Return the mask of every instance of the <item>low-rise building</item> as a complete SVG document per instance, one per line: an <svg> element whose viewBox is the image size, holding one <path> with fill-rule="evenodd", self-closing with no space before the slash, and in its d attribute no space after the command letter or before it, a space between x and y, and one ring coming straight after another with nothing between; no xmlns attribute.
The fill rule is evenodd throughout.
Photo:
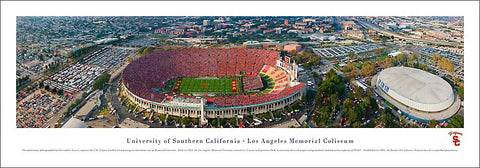
<svg viewBox="0 0 480 168"><path fill-rule="evenodd" d="M82 120L84 120L88 119L89 115L90 117L92 113L93 112L101 105L100 96L102 93L103 95L103 91L97 91L91 98L87 100L86 104L75 114L75 118Z"/></svg>
<svg viewBox="0 0 480 168"><path fill-rule="evenodd" d="M127 118L118 126L121 128L149 128L150 126L146 124L144 124L140 122L135 121L129 118Z"/></svg>

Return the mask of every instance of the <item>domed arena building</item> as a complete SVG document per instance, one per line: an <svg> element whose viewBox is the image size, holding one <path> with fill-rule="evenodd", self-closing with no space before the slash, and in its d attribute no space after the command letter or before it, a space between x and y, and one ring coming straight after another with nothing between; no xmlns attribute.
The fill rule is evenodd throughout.
<svg viewBox="0 0 480 168"><path fill-rule="evenodd" d="M425 122L432 119L440 121L448 119L456 113L460 106L460 101L457 95L452 88L449 83L440 77L425 71L419 69L407 67L393 67L385 69L375 76L372 82L376 91L381 91L380 95L399 108L401 113L415 119Z"/></svg>

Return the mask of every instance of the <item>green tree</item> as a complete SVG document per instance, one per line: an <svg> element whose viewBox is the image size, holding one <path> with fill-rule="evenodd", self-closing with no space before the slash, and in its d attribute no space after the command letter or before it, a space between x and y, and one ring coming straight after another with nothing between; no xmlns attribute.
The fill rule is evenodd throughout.
<svg viewBox="0 0 480 168"><path fill-rule="evenodd" d="M213 119L211 123L213 127L217 127L218 123L217 124L217 119Z"/></svg>
<svg viewBox="0 0 480 168"><path fill-rule="evenodd" d="M106 73L103 73L103 74L99 76L96 80L93 85L93 88L94 90L99 89L103 89L104 86L107 81L108 83L108 81L110 78L110 74Z"/></svg>
<svg viewBox="0 0 480 168"><path fill-rule="evenodd" d="M345 71L348 72L350 72L354 70L355 68L356 70L356 68L353 62L348 62L346 68L345 66Z"/></svg>
<svg viewBox="0 0 480 168"><path fill-rule="evenodd" d="M366 95L369 96L374 96L375 95L373 89L371 88L367 88L366 91Z"/></svg>
<svg viewBox="0 0 480 168"><path fill-rule="evenodd" d="M394 117L393 114L391 114L392 109L391 109L388 107L383 110L382 111L380 118L379 118L380 120L383 124L385 128L392 128L394 127L394 123L393 121Z"/></svg>
<svg viewBox="0 0 480 168"><path fill-rule="evenodd" d="M351 125L353 126L351 127L356 128L361 128L361 123L358 121L357 121Z"/></svg>
<svg viewBox="0 0 480 168"><path fill-rule="evenodd" d="M352 108L353 108L353 102L350 98L346 98L343 103L343 111L347 111Z"/></svg>
<svg viewBox="0 0 480 168"><path fill-rule="evenodd" d="M138 49L137 52L138 54L142 54L146 47L142 47Z"/></svg>
<svg viewBox="0 0 480 168"><path fill-rule="evenodd" d="M366 76L370 76L374 74L376 72L375 67L375 63L371 62L373 63L365 63L362 65L362 69L361 70L362 74Z"/></svg>
<svg viewBox="0 0 480 168"><path fill-rule="evenodd" d="M412 64L414 62L415 58L411 55L409 55L407 59L407 63L410 64Z"/></svg>
<svg viewBox="0 0 480 168"><path fill-rule="evenodd" d="M413 60L418 60L419 56L419 54L415 52L414 52L410 55L415 59Z"/></svg>
<svg viewBox="0 0 480 168"><path fill-rule="evenodd" d="M338 96L337 94L332 94L332 96L331 94L329 98L331 105L332 103L333 110L332 110L333 112L337 111L336 107L339 101Z"/></svg>
<svg viewBox="0 0 480 168"><path fill-rule="evenodd" d="M228 122L233 126L235 126L236 122L236 118L231 118L227 120L229 121Z"/></svg>
<svg viewBox="0 0 480 168"><path fill-rule="evenodd" d="M372 112L369 110L369 104L365 101L361 101L358 106L363 113L362 114L367 115Z"/></svg>
<svg viewBox="0 0 480 168"><path fill-rule="evenodd" d="M354 90L354 97L358 100L364 99L363 98L365 95L363 88L359 87L355 87Z"/></svg>
<svg viewBox="0 0 480 168"><path fill-rule="evenodd" d="M146 55L152 52L153 50L153 48L149 47L145 49L142 53L142 55Z"/></svg>
<svg viewBox="0 0 480 168"><path fill-rule="evenodd" d="M396 60L400 63L405 64L407 60L407 58L402 52L400 55L399 53L396 57Z"/></svg>
<svg viewBox="0 0 480 168"><path fill-rule="evenodd" d="M355 60L356 58L355 52L353 51L350 52L346 55L351 58L349 59Z"/></svg>
<svg viewBox="0 0 480 168"><path fill-rule="evenodd" d="M378 49L374 49L374 53L376 56L380 56L385 52L385 48L376 48Z"/></svg>
<svg viewBox="0 0 480 168"><path fill-rule="evenodd" d="M438 126L438 122L435 120L430 120L428 124L430 128L435 128L436 126L437 124Z"/></svg>
<svg viewBox="0 0 480 168"><path fill-rule="evenodd" d="M347 92L345 95L345 97L351 100L354 99L354 96L352 92Z"/></svg>
<svg viewBox="0 0 480 168"><path fill-rule="evenodd" d="M343 80L343 78L335 73L335 71L331 70L326 74L326 79L322 81L320 85L317 89L317 94L315 99L317 103L318 106L321 106L324 98L328 98L333 94L337 95L337 98L345 92L345 86Z"/></svg>
<svg viewBox="0 0 480 168"><path fill-rule="evenodd" d="M436 62L440 60L442 57L441 58L440 53L435 53L433 56L433 60Z"/></svg>
<svg viewBox="0 0 480 168"><path fill-rule="evenodd" d="M458 89L458 94L462 101L464 100L464 87L463 86L459 86Z"/></svg>
<svg viewBox="0 0 480 168"><path fill-rule="evenodd" d="M44 55L43 54L39 54L38 56L40 61L44 61Z"/></svg>
<svg viewBox="0 0 480 168"><path fill-rule="evenodd" d="M417 124L413 123L409 126L412 128L419 128L419 126Z"/></svg>
<svg viewBox="0 0 480 168"><path fill-rule="evenodd" d="M191 122L191 118L187 117L183 117L182 119L181 117L181 122L183 125L187 125Z"/></svg>
<svg viewBox="0 0 480 168"><path fill-rule="evenodd" d="M406 122L403 118L401 114L400 113L399 118L400 125L402 128L406 127Z"/></svg>
<svg viewBox="0 0 480 168"><path fill-rule="evenodd" d="M447 126L447 128L463 128L464 126L464 117L460 115L456 114L450 119L450 120Z"/></svg>
<svg viewBox="0 0 480 168"><path fill-rule="evenodd" d="M377 111L378 109L378 105L375 98L370 97L369 96L367 100L370 100L368 101L369 103L369 108L371 112Z"/></svg>
<svg viewBox="0 0 480 168"><path fill-rule="evenodd" d="M379 66L385 69L391 67L395 66L394 65L393 60L394 62L393 58L389 58L391 57L387 58L386 58L380 61L379 62Z"/></svg>
<svg viewBox="0 0 480 168"><path fill-rule="evenodd" d="M55 94L56 94L58 90L59 89L55 88L50 91Z"/></svg>

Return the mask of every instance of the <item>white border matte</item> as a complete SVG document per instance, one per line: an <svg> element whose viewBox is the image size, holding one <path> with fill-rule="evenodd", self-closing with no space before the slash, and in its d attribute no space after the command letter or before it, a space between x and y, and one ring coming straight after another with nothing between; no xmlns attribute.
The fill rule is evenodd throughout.
<svg viewBox="0 0 480 168"><path fill-rule="evenodd" d="M1 8L1 155L1 166L154 166L474 166L479 167L479 105L479 82L479 49L479 26L479 2L473 2L314 2L138 2L9 2L1 1ZM19 129L15 128L15 47L16 16L36 16L215 16L385 16L465 16L465 114L465 129L346 129L342 128L326 129ZM385 148L396 148L417 149L430 148L457 149L459 152L399 152L395 153L379 152L256 152L162 153L157 152L75 153L36 153L20 152L24 148L187 148L261 148L266 149L275 148L279 149L290 148L370 148L374 149ZM150 138L166 138L170 137L185 138L203 138L207 137L240 138L248 137L252 138L321 137L330 137L354 139L356 144L350 145L242 145L171 145L158 147L150 145L130 145L125 143L127 137ZM451 137L446 133L457 130L465 135L461 137L461 146L457 147L453 146Z"/></svg>

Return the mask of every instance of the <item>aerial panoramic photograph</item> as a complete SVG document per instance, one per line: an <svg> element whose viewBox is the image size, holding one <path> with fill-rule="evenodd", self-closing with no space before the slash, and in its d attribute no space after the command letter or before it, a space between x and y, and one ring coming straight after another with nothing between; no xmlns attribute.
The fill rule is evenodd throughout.
<svg viewBox="0 0 480 168"><path fill-rule="evenodd" d="M464 128L464 16L16 16L16 128Z"/></svg>

